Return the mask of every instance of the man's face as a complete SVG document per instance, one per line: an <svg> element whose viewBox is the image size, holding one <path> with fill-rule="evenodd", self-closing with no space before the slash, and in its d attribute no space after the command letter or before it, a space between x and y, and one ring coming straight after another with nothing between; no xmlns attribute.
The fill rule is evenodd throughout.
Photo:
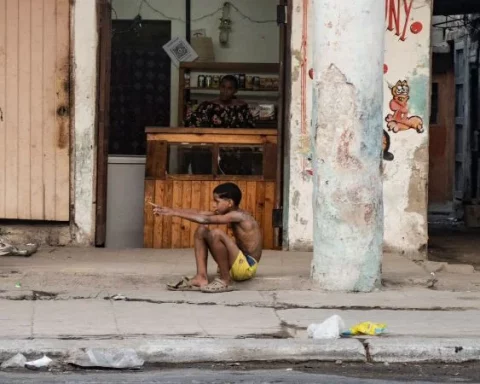
<svg viewBox="0 0 480 384"><path fill-rule="evenodd" d="M229 101L233 98L237 91L234 86L234 85L231 81L225 80L220 84L220 100L225 101Z"/></svg>

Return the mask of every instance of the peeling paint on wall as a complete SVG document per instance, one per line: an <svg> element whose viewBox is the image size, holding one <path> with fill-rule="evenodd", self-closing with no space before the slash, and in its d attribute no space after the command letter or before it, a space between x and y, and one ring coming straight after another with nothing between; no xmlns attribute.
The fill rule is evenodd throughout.
<svg viewBox="0 0 480 384"><path fill-rule="evenodd" d="M411 212L415 213L422 212L426 208L427 200L424 192L426 188L428 177L428 173L426 169L428 170L428 146L420 146L414 151L412 172L410 176L408 195L408 204L405 210L407 212Z"/></svg>
<svg viewBox="0 0 480 384"><path fill-rule="evenodd" d="M96 155L95 136L96 132L95 125L96 106L97 52L98 42L96 0L83 0L75 2L74 21L74 97L75 101L74 112L74 126L75 144L73 154L75 160L74 169L74 240L77 244L92 245L94 240L95 226L95 182L96 168L95 163Z"/></svg>
<svg viewBox="0 0 480 384"><path fill-rule="evenodd" d="M430 27L432 2L429 0L386 0L386 38L384 80L384 103L385 129L389 134L389 151L395 159L384 164L385 247L391 251L404 254L415 259L426 259L427 227L427 217L428 140L429 130L428 124L430 85Z"/></svg>
<svg viewBox="0 0 480 384"><path fill-rule="evenodd" d="M395 99L392 91L399 81L404 82L408 85L408 99L406 107L406 119L414 125L412 129L400 129L397 122L397 129L388 130L388 121L385 121L383 136L383 164L385 223L385 244L387 249L414 258L426 258L427 228L426 210L427 200L426 180L428 173L428 158L424 158L422 154L428 153L428 126L430 83L430 33L432 0L385 0L385 31L384 94L384 116L400 114L401 109L391 110L391 101ZM307 0L294 0L292 19L292 88L290 114L290 146L287 217L286 232L287 246L291 249L305 249L305 245L311 246L313 237L312 218L312 183L311 152L312 134L305 128L307 123L312 121L311 110L311 95L305 94L302 79L306 78L308 83L308 71L311 54L309 49L311 45L308 38L305 45L305 37L311 36L310 23L305 34L304 14L312 4ZM307 106L306 117L304 113L303 104ZM303 54L308 54L305 62ZM309 23L313 22L310 16Z"/></svg>
<svg viewBox="0 0 480 384"><path fill-rule="evenodd" d="M312 194L313 190L312 175L313 175L311 137L310 127L312 98L311 91L311 79L308 75L308 70L312 67L311 58L311 51L312 47L307 37L311 36L312 19L309 15L309 10L312 6L312 0L293 0L291 45L292 49L292 62L290 75L291 81L291 95L289 131L287 141L289 145L289 156L286 161L285 180L285 197L284 210L285 214L284 231L284 248L295 250L312 250L313 231Z"/></svg>

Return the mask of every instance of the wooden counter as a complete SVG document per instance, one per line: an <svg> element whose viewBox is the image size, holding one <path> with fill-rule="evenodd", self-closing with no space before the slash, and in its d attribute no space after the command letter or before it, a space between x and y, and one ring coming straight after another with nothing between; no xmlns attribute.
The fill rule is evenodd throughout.
<svg viewBox="0 0 480 384"><path fill-rule="evenodd" d="M240 207L253 215L262 227L264 242L264 249L274 249L274 230L272 216L275 203L277 144L277 129L177 128L153 128L146 128L147 140L147 152L145 186L144 237L144 246L148 248L190 248L194 246L194 233L198 225L189 221L174 217L155 217L148 202L169 207L212 210L212 191L218 185L225 182L237 183L242 192L242 200ZM221 174L218 162L219 153L231 146L236 147L252 146L262 155L261 164L261 171L256 174L240 175ZM171 172L175 167L169 162L182 165L186 158L188 152L200 148L207 148L207 159L211 155L211 174L193 174L185 172ZM226 226L211 225L212 229L217 227L227 231Z"/></svg>

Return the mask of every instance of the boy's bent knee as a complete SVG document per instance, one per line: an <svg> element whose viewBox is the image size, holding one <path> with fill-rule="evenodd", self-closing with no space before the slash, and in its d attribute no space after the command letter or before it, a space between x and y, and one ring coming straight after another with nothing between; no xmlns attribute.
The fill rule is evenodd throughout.
<svg viewBox="0 0 480 384"><path fill-rule="evenodd" d="M196 229L195 233L195 237L203 239L204 238L208 235L210 231L207 226L201 225Z"/></svg>
<svg viewBox="0 0 480 384"><path fill-rule="evenodd" d="M223 238L225 234L225 232L220 229L216 228L209 231L209 235L212 240L219 240Z"/></svg>

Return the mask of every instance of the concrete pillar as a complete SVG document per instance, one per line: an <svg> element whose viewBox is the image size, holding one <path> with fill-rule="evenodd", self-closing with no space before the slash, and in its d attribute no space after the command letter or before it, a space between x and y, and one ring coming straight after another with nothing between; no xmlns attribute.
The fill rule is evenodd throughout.
<svg viewBox="0 0 480 384"><path fill-rule="evenodd" d="M96 129L97 83L97 52L98 44L96 0L82 0L73 2L73 50L74 60L73 64L74 92L74 144L72 155L74 159L72 180L74 191L73 195L74 213L74 242L78 244L92 245L94 241L95 223L96 159L96 145L95 141Z"/></svg>
<svg viewBox="0 0 480 384"><path fill-rule="evenodd" d="M370 291L380 283L380 275L383 239L383 215L381 165L382 140L383 69L385 2L377 0L340 1L336 0L314 0L314 72L312 126L314 162L314 253L311 275L320 288L335 291Z"/></svg>

